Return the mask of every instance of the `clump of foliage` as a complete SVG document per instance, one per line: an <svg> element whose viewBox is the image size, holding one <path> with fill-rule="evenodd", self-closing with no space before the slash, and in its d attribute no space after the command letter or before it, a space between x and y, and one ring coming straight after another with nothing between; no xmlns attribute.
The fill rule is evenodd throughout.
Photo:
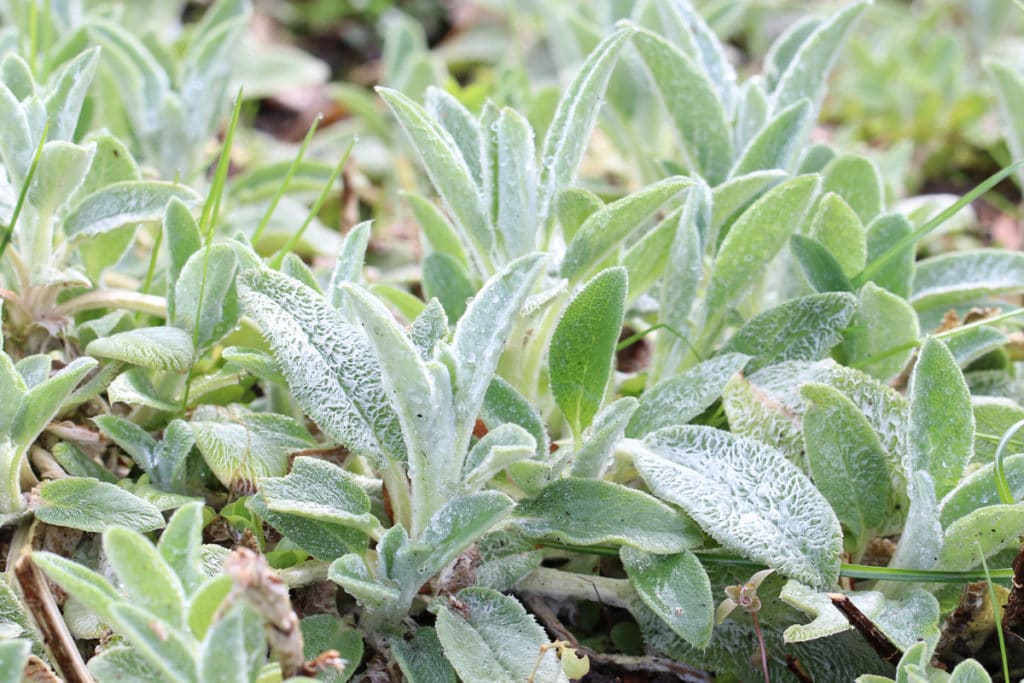
<svg viewBox="0 0 1024 683"><path fill-rule="evenodd" d="M6 5L0 72L1 187L0 520L10 580L0 583L0 681L51 668L67 681L344 681L361 672L377 681L569 681L590 671L683 673L695 680L981 681L1019 679L1023 625L1024 387L1018 374L1024 255L1000 249L956 250L918 259L917 250L969 203L1018 170L1014 164L939 212L900 213L871 158L810 140L834 62L867 6L864 1L792 26L763 56L764 70L742 80L712 27L687 0L645 0L629 8L554 15L585 48L560 92L532 97L528 71L510 91L440 86L438 63L410 21L390 17L379 109L366 92L339 90L403 172L422 168L402 196L422 233L422 256L415 264L368 263L389 227L353 221L341 237L321 221L334 189L354 149L308 160L319 122L288 157L246 126L243 90L228 118L222 93L252 8L242 0L218 0L194 23L136 35L120 9L23 1ZM990 61L1012 152L1021 153L1024 82L1013 63ZM625 178L591 176L612 148Z"/></svg>

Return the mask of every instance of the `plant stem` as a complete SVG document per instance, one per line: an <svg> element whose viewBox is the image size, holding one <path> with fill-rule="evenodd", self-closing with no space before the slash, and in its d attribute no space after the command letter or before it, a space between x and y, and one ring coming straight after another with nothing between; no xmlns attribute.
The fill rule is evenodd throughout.
<svg viewBox="0 0 1024 683"><path fill-rule="evenodd" d="M610 606L628 609L635 594L629 580L579 574L543 567L539 567L515 584L517 589L557 598L578 600L595 601Z"/></svg>
<svg viewBox="0 0 1024 683"><path fill-rule="evenodd" d="M770 683L770 676L768 667L767 654L766 648L756 612L750 612L750 614L758 642L760 654L762 671L764 672L765 683Z"/></svg>
<svg viewBox="0 0 1024 683"><path fill-rule="evenodd" d="M81 312L103 308L119 308L141 312L161 318L166 317L166 301L165 297L117 289L104 289L92 291L64 302L55 308L55 313L65 317L71 317Z"/></svg>

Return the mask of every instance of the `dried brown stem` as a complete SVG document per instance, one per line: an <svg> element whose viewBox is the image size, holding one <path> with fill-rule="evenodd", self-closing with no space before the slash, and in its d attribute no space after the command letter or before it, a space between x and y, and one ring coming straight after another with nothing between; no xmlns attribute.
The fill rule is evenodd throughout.
<svg viewBox="0 0 1024 683"><path fill-rule="evenodd" d="M35 566L29 553L23 553L15 563L15 575L22 591L24 601L39 629L52 660L67 683L95 683L92 678L62 617L41 571Z"/></svg>
<svg viewBox="0 0 1024 683"><path fill-rule="evenodd" d="M846 617L849 622L862 636L884 662L896 663L902 656L902 651L883 633L877 627L846 595L837 593L829 593L828 595L834 606Z"/></svg>
<svg viewBox="0 0 1024 683"><path fill-rule="evenodd" d="M624 672L669 673L676 674L683 683L709 683L713 680L710 674L687 666L666 658L651 656L634 656L610 654L597 652L585 646L579 645L578 641L568 628L561 622L542 596L533 594L524 596L524 603L556 639L571 643L579 655L587 655L592 662L617 669Z"/></svg>
<svg viewBox="0 0 1024 683"><path fill-rule="evenodd" d="M1011 590L1006 604L1003 609L1002 623L1005 630L1020 637L1024 637L1024 547L1023 545L1014 560L1012 565L1014 572Z"/></svg>

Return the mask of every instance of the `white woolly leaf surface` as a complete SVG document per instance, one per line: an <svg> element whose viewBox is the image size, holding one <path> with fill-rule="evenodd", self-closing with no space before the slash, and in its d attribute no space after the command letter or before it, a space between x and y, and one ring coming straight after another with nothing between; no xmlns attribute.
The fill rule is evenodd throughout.
<svg viewBox="0 0 1024 683"><path fill-rule="evenodd" d="M323 298L296 280L269 270L250 270L239 276L239 294L248 315L253 318L268 341L297 402L323 431L358 454L370 457L404 459L405 447L399 422L385 392L379 364L371 347L358 329L344 322L338 312Z"/></svg>
<svg viewBox="0 0 1024 683"><path fill-rule="evenodd" d="M655 494L681 507L723 546L765 563L792 577L818 587L829 587L837 581L842 540L839 521L826 500L807 478L777 450L760 442L703 426L668 427L648 436L634 454L636 467Z"/></svg>

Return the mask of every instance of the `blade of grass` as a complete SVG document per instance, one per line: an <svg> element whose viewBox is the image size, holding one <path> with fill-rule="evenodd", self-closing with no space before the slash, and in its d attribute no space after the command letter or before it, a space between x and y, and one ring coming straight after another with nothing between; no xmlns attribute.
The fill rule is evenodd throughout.
<svg viewBox="0 0 1024 683"><path fill-rule="evenodd" d="M934 230L964 207L986 193L1003 180L1024 166L1024 160L1016 162L994 174L973 189L953 204L926 222L913 232L897 242L871 262L858 274L852 280L853 289L858 289L868 281L885 265L893 258L906 248L914 244Z"/></svg>
<svg viewBox="0 0 1024 683"><path fill-rule="evenodd" d="M321 193L312 207L305 221L273 257L269 264L274 269L279 269L285 256L293 250L312 221L317 216L330 193L336 180L340 176L354 146L356 140L353 139L332 172Z"/></svg>
<svg viewBox="0 0 1024 683"><path fill-rule="evenodd" d="M1002 617L1000 607L998 603L984 553L981 548L980 544L976 541L985 575L998 640L1004 681L1010 681L1007 651L1003 632Z"/></svg>
<svg viewBox="0 0 1024 683"><path fill-rule="evenodd" d="M234 135L237 128L242 104L242 92L241 87L236 95L229 124L226 130L224 141L212 184L201 214L199 229L205 239L203 269L196 309L193 334L193 346L198 348L202 310L208 272L209 254L220 205L230 165L230 156ZM194 369L190 367L186 379L181 405L182 412L186 410Z"/></svg>
<svg viewBox="0 0 1024 683"><path fill-rule="evenodd" d="M50 122L47 120L45 124L37 147L16 202L10 223L0 243L0 258L1 260L8 246L11 241L30 186L38 165L43 147L46 141Z"/></svg>
<svg viewBox="0 0 1024 683"><path fill-rule="evenodd" d="M1022 428L1024 428L1024 419L1013 424L1003 435L996 449L994 460L994 477L997 491L999 495L1001 502L1005 504L1013 504L1017 501L1015 501L1007 479L1005 473L1003 460L1005 450L1013 436Z"/></svg>
<svg viewBox="0 0 1024 683"><path fill-rule="evenodd" d="M952 338L977 328L1011 319L1024 315L1024 308L1019 308L993 317L980 320L932 335L936 339L944 340ZM924 340L910 341L884 350L865 359L852 363L849 367L858 368L866 366L901 352L918 347L923 344Z"/></svg>
<svg viewBox="0 0 1024 683"><path fill-rule="evenodd" d="M298 151L261 220L251 237L252 245L256 244L269 222L281 199L285 193L304 156L319 125L323 119L323 115L318 113L314 119Z"/></svg>
<svg viewBox="0 0 1024 683"><path fill-rule="evenodd" d="M981 580L986 577L986 572L901 569L843 563L840 572L840 576L857 579L920 583L964 583ZM765 565L745 558L707 551L692 551L703 563L726 566L735 566L764 569ZM543 547L609 557L619 557L619 548L609 546L578 546L545 540L538 543ZM993 578L1009 580L1013 578L1013 569L995 569L987 574Z"/></svg>

